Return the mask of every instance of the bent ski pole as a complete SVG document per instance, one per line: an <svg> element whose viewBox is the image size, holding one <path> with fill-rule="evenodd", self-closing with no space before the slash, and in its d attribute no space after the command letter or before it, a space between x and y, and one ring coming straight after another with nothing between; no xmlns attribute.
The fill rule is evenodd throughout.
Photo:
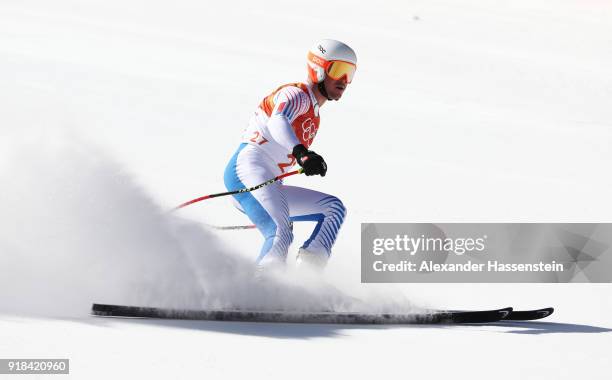
<svg viewBox="0 0 612 380"><path fill-rule="evenodd" d="M258 185L249 188L245 188L237 190L203 196L189 201L181 204L173 209L173 211L187 206L207 199L224 196L242 193L249 192L259 189L265 186L269 185L289 176L303 173L303 169L301 168L291 172L285 173L264 182Z"/></svg>

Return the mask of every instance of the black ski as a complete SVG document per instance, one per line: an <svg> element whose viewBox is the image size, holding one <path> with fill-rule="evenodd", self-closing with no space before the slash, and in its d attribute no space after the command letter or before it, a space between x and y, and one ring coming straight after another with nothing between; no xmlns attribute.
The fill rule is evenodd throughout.
<svg viewBox="0 0 612 380"><path fill-rule="evenodd" d="M544 318L550 316L554 312L554 308L550 307L549 308L545 308L534 310L513 310L508 316L504 318L504 320L515 321L525 321L536 320Z"/></svg>
<svg viewBox="0 0 612 380"><path fill-rule="evenodd" d="M554 312L554 308L549 307L547 308L538 309L532 310L513 310L505 317L501 320L512 321L525 321L536 320L545 318L550 315ZM470 311L464 310L453 310L450 312L468 312ZM438 312L445 312L442 310L438 310Z"/></svg>
<svg viewBox="0 0 612 380"><path fill-rule="evenodd" d="M303 312L269 311L223 310L189 310L98 304L93 304L92 314L96 316L168 319L221 321L296 323L356 324L445 324L486 323L500 321L507 317L512 311L511 307L495 310L469 311L429 311L420 313L402 314L380 314L341 312Z"/></svg>

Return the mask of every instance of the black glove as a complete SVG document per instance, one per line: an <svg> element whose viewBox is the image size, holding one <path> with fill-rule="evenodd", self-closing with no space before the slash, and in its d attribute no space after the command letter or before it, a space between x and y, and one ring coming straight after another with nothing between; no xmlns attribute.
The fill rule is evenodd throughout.
<svg viewBox="0 0 612 380"><path fill-rule="evenodd" d="M323 158L315 152L307 150L302 144L297 144L293 149L292 155L296 158L298 164L304 169L304 173L309 176L320 174L323 178L325 175L327 170L327 166Z"/></svg>

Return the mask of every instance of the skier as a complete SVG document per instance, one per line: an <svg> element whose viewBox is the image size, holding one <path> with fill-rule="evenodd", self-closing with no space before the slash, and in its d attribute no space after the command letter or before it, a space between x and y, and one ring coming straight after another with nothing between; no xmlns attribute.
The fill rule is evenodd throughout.
<svg viewBox="0 0 612 380"><path fill-rule="evenodd" d="M243 133L242 142L226 167L224 177L225 186L231 191L257 185L288 171L297 163L307 176L317 175L326 176L327 165L322 156L309 149L319 128L319 109L327 101L340 99L355 74L357 60L355 52L346 44L332 39L324 39L314 45L307 56L308 83L293 83L282 85L262 100ZM311 235L298 250L297 265L321 269L326 265L338 233L346 214L346 210L342 202L335 196L305 188L285 185L280 181L252 192L242 193L234 195L236 206L249 217L262 234L265 240L256 261L260 267L281 266L285 263L289 246L293 240L292 223L296 221L315 221L316 225Z"/></svg>

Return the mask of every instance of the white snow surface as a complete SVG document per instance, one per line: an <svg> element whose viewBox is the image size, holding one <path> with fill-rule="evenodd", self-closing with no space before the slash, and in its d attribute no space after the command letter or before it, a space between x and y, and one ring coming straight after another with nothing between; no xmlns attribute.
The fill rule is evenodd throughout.
<svg viewBox="0 0 612 380"><path fill-rule="evenodd" d="M366 3L333 0L296 3L277 1L247 2L105 0L1 0L0 11L0 358L71 358L71 378L208 378L299 379L412 377L599 379L609 378L612 323L611 284L360 284L360 222L611 222L612 111L612 3L602 0L520 0L504 3L481 0L390 1ZM256 231L213 231L205 226L249 223L226 199L212 199L169 214L169 208L198 196L224 190L222 173L254 108L262 97L282 83L304 80L306 51L318 38L337 38L356 49L360 68L341 101L323 105L321 127L313 147L329 164L328 176L291 178L288 183L316 188L342 198L349 212L324 278L305 277L292 268L296 249L313 225L297 223L287 276L263 283L252 280L252 264L262 240ZM521 309L554 306L557 312L543 322L481 326L347 326L104 319L87 315L92 302L184 307L241 307L407 312L425 307L476 309L511 306Z"/></svg>

